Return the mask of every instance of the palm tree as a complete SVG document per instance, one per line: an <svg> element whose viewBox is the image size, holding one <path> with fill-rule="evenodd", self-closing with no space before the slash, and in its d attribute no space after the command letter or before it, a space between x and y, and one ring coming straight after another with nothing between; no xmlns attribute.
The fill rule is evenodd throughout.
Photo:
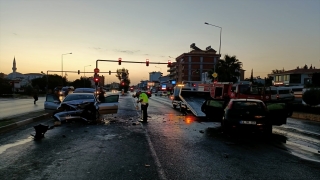
<svg viewBox="0 0 320 180"><path fill-rule="evenodd" d="M218 81L221 82L237 82L238 78L240 75L240 71L238 71L242 69L242 62L241 62L234 56L225 55L224 60L222 59L220 59L216 65L216 72L218 75ZM214 72L213 68L208 74L208 77L212 79L212 73Z"/></svg>

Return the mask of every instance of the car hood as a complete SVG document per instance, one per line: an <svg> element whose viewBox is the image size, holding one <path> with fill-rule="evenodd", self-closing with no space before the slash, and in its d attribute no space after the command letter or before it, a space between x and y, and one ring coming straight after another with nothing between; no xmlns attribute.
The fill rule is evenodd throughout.
<svg viewBox="0 0 320 180"><path fill-rule="evenodd" d="M89 102L94 102L94 100L90 99L81 99L77 100L74 100L60 103L62 104L73 105L77 105Z"/></svg>

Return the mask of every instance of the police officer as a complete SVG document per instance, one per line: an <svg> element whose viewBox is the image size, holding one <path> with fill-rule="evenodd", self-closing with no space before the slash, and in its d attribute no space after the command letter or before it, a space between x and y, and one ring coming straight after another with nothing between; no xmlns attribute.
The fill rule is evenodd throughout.
<svg viewBox="0 0 320 180"><path fill-rule="evenodd" d="M138 93L139 99L137 101L138 104L140 101L141 105L142 117L142 121L140 122L147 123L147 115L148 101L148 97L146 93L144 92L139 91Z"/></svg>

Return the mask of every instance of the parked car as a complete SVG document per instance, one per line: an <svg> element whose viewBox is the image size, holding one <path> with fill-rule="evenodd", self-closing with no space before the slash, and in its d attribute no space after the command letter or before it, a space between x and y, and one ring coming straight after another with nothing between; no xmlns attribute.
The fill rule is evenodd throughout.
<svg viewBox="0 0 320 180"><path fill-rule="evenodd" d="M60 92L61 95L64 96L68 95L69 93L73 93L74 89L74 87L72 86L65 86L64 88L63 86Z"/></svg>
<svg viewBox="0 0 320 180"><path fill-rule="evenodd" d="M142 93L146 93L149 99L152 95L150 91L144 92L146 91L141 91ZM131 96L134 97L135 99L135 97L139 98L137 95L138 92L137 92Z"/></svg>
<svg viewBox="0 0 320 180"><path fill-rule="evenodd" d="M75 93L90 93L99 94L99 90L97 88L97 90L94 88L77 88L72 92Z"/></svg>
<svg viewBox="0 0 320 180"><path fill-rule="evenodd" d="M290 87L273 87L269 88L271 89L271 100L274 101L293 101L295 98L294 93Z"/></svg>
<svg viewBox="0 0 320 180"><path fill-rule="evenodd" d="M223 130L227 132L235 130L244 130L261 131L266 134L272 134L272 126L267 117L268 115L268 110L266 106L263 101L254 99L231 99L228 104L224 111L225 111L222 120L221 125Z"/></svg>
<svg viewBox="0 0 320 180"><path fill-rule="evenodd" d="M72 119L79 118L79 113L81 113L83 109L84 108L77 108L87 103L92 103L96 109L99 114L116 114L118 110L118 105L119 95L117 94L109 94L105 96L105 99L103 103L97 100L97 99L93 93L73 93L68 95L64 98L62 102L59 101L54 94L47 94L46 96L46 100L44 103L44 108L46 111L50 111L59 114L55 116L54 117L61 121L68 119Z"/></svg>
<svg viewBox="0 0 320 180"><path fill-rule="evenodd" d="M159 91L155 94L158 96L168 96L167 91Z"/></svg>

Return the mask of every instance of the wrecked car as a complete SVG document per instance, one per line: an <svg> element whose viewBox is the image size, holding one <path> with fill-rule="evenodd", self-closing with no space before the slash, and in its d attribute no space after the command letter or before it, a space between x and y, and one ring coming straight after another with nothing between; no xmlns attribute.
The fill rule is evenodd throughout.
<svg viewBox="0 0 320 180"><path fill-rule="evenodd" d="M58 121L64 121L72 119L81 119L85 121L93 121L98 120L99 116L105 114L116 114L118 110L118 106L119 96L118 94L104 94L104 101L100 102L97 98L93 93L74 93L67 95L60 103L60 100L56 98L54 94L46 94L46 100L44 103L44 109L53 113L53 118Z"/></svg>

